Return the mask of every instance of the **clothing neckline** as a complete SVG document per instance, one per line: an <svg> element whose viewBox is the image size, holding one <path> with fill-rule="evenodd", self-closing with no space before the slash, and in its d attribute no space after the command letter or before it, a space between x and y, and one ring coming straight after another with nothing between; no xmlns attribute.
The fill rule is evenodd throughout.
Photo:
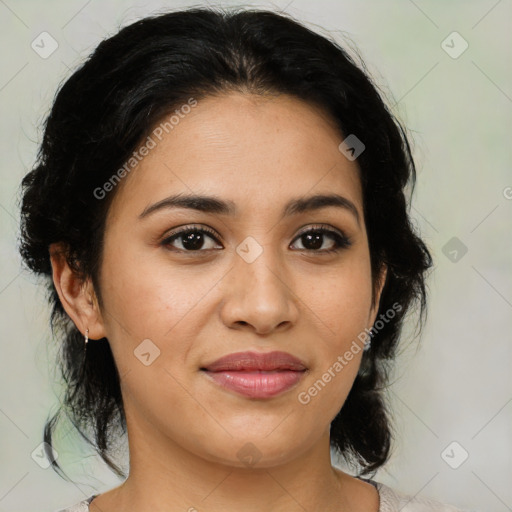
<svg viewBox="0 0 512 512"><path fill-rule="evenodd" d="M94 494L96 495L93 495L86 500L86 504L89 506L95 497L96 498L100 494Z"/></svg>
<svg viewBox="0 0 512 512"><path fill-rule="evenodd" d="M379 500L379 505L378 512L381 512L382 508L381 509L383 500L382 502L383 497L381 492L382 490L382 486L377 482L371 479L367 479L357 476L355 478L370 484L375 487L377 491ZM95 498L99 496L99 494L95 494L93 495L84 501L87 506L87 511L89 512L89 507L92 502Z"/></svg>

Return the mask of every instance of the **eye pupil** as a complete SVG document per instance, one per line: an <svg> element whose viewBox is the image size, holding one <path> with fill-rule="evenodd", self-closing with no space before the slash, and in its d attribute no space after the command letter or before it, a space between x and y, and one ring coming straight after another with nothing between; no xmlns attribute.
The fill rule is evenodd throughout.
<svg viewBox="0 0 512 512"><path fill-rule="evenodd" d="M323 241L323 233L316 231L318 232L310 232L304 235L303 236L303 244L306 249L314 250L321 248ZM308 241L304 244L304 239Z"/></svg>
<svg viewBox="0 0 512 512"><path fill-rule="evenodd" d="M188 250L200 250L204 243L203 233L196 231L181 235L183 247Z"/></svg>
<svg viewBox="0 0 512 512"><path fill-rule="evenodd" d="M318 227L300 235L296 240L300 240L303 246L302 250L317 254L335 253L341 249L349 247L351 244L350 240L334 231L327 229ZM203 251L206 242L205 236L218 243L216 236L212 233L203 229L197 229L193 228L176 233L163 241L162 245L168 248L183 252L207 253L212 251ZM334 246L329 249L321 249L326 236L334 242ZM182 247L174 247L175 241L180 241Z"/></svg>

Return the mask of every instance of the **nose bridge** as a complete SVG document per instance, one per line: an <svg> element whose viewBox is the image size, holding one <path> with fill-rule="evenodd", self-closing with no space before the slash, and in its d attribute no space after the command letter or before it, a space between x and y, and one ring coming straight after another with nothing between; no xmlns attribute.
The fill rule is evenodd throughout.
<svg viewBox="0 0 512 512"><path fill-rule="evenodd" d="M281 274L284 278L285 271L280 257L277 251L269 245L264 246L255 241L248 240L244 242L237 247L237 254L240 260L235 262L235 271L239 279L247 281L247 285L255 292L267 294L271 295L277 293L280 295L285 291L280 289L285 287L283 282L277 277Z"/></svg>
<svg viewBox="0 0 512 512"><path fill-rule="evenodd" d="M278 251L270 246L263 246L253 238L249 237L237 246L230 284L226 291L227 295L224 302L224 321L229 324L249 324L258 332L268 332L284 323L296 322L297 310L294 300L294 296L286 278L287 274Z"/></svg>
<svg viewBox="0 0 512 512"><path fill-rule="evenodd" d="M278 251L269 244L265 246L262 245L254 239L247 239L237 247L237 255L239 259L235 264L235 271L239 280L247 286L247 296L255 298L259 296L273 301L282 300L288 296L289 291L282 280L285 276L286 272L282 264L282 259L278 253ZM277 277L281 275L281 280Z"/></svg>

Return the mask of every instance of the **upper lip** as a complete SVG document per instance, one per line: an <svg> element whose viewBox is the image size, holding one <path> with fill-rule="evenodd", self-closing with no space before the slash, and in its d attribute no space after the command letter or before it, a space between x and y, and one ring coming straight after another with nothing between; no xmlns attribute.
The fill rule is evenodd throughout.
<svg viewBox="0 0 512 512"><path fill-rule="evenodd" d="M258 371L287 370L302 371L307 369L302 361L296 357L288 353L280 351L276 351L264 353L247 351L229 354L218 359L212 363L200 369L213 372L228 371Z"/></svg>

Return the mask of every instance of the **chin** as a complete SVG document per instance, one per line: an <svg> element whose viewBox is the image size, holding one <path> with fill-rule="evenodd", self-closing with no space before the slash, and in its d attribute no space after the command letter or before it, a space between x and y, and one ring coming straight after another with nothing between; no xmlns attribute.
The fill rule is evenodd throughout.
<svg viewBox="0 0 512 512"><path fill-rule="evenodd" d="M314 444L314 440L303 438L296 432L287 432L285 437L282 432L277 433L276 427L277 423L273 423L272 427L265 428L265 433L275 431L266 437L261 435L262 430L257 429L246 431L241 436L234 436L227 441L223 435L222 444L217 446L217 450L212 450L212 445L215 440L210 438L207 448L208 452L203 454L204 458L227 466L257 470L275 467L290 462Z"/></svg>

